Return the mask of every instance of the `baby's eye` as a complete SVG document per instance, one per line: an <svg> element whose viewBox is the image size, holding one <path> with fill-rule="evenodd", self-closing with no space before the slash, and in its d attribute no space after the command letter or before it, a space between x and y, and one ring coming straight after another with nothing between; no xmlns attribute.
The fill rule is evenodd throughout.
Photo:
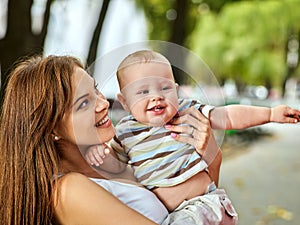
<svg viewBox="0 0 300 225"><path fill-rule="evenodd" d="M166 86L161 89L163 90L168 90L172 88L171 86Z"/></svg>
<svg viewBox="0 0 300 225"><path fill-rule="evenodd" d="M149 90L141 90L136 93L138 94L148 94L149 92Z"/></svg>

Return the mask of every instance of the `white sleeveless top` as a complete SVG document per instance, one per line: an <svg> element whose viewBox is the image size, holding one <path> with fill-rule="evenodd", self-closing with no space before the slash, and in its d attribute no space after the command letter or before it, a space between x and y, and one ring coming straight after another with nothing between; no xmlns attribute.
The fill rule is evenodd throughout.
<svg viewBox="0 0 300 225"><path fill-rule="evenodd" d="M159 224L161 224L166 217L168 216L168 212L166 208L152 192L144 188L135 185L109 180L93 178L89 178L93 181L111 193L121 201L131 208L137 211L141 214Z"/></svg>

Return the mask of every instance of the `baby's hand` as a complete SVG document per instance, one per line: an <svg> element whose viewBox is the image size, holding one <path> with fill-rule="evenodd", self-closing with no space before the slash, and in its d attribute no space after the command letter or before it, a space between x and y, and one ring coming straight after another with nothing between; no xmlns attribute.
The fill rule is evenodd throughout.
<svg viewBox="0 0 300 225"><path fill-rule="evenodd" d="M101 145L95 145L88 148L85 154L85 157L87 161L90 165L99 166L104 163L104 159L110 152L110 150L107 145L103 144Z"/></svg>
<svg viewBox="0 0 300 225"><path fill-rule="evenodd" d="M293 109L288 106L282 105L271 108L270 121L270 122L287 123L295 123L300 122L300 111L296 109Z"/></svg>

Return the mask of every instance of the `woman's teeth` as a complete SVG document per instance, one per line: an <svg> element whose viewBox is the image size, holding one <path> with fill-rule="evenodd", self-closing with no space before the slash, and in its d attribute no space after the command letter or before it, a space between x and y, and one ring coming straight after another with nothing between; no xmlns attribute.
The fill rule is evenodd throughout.
<svg viewBox="0 0 300 225"><path fill-rule="evenodd" d="M105 118L100 121L101 122L96 123L96 127L98 127L102 125L108 121L109 119L107 115Z"/></svg>

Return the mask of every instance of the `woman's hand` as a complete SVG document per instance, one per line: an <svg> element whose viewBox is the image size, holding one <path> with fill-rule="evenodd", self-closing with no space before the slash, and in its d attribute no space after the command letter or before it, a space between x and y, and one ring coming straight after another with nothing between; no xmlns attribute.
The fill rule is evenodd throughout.
<svg viewBox="0 0 300 225"><path fill-rule="evenodd" d="M166 129L175 132L170 135L176 139L176 140L193 145L198 153L202 156L203 160L207 163L209 172L211 178L215 183L218 187L220 166L222 161L222 154L212 132L210 121L198 110L194 107L189 108L179 113L179 117L173 120L171 125L166 125ZM185 125L179 125L183 123Z"/></svg>
<svg viewBox="0 0 300 225"><path fill-rule="evenodd" d="M210 122L201 112L194 107L189 108L184 110L179 113L178 117L172 120L171 124L165 125L165 128L172 131L171 136L177 140L181 142L187 143L194 146L197 152L202 156L208 144L211 133L211 129Z"/></svg>

